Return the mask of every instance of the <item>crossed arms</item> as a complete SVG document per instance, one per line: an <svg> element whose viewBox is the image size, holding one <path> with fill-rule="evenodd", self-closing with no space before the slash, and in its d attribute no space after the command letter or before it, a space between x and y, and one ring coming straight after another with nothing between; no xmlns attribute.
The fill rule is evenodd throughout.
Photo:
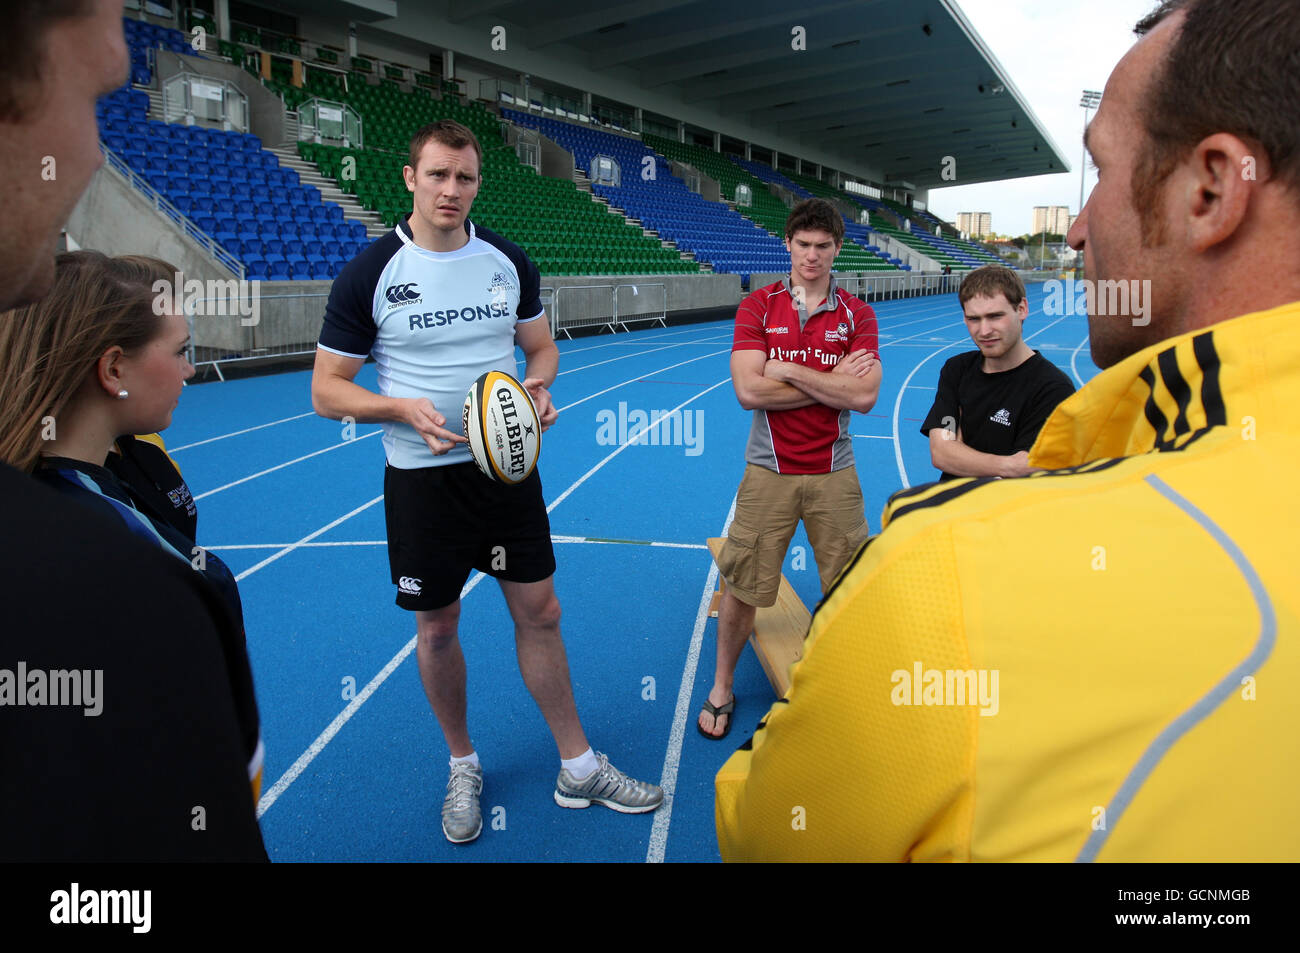
<svg viewBox="0 0 1300 953"><path fill-rule="evenodd" d="M734 387L741 406L747 410L779 410L794 409L818 403L837 409L867 413L873 408L878 397L881 379L881 365L873 352L858 350L846 356L830 371L813 370L794 363L768 359L764 350L735 350L731 357L731 371Z"/></svg>

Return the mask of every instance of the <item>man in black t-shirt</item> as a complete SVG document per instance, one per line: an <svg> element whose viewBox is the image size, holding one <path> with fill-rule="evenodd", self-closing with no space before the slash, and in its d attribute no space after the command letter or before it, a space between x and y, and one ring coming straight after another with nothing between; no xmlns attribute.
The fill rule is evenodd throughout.
<svg viewBox="0 0 1300 953"><path fill-rule="evenodd" d="M920 429L930 440L932 464L942 472L942 479L981 476L1013 477L1029 475L1028 453L1050 413L1075 390L1066 375L1023 341L1022 329L1028 310L1024 286L1017 274L1004 266L990 265L971 271L963 280L959 293L967 328L978 349L949 358L940 374L935 402Z"/></svg>

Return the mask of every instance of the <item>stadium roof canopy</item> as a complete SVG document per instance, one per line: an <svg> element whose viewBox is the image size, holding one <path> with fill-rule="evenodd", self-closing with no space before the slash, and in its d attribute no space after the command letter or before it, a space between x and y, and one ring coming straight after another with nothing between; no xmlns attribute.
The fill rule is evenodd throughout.
<svg viewBox="0 0 1300 953"><path fill-rule="evenodd" d="M1070 170L1067 160L954 0L810 0L798 5L782 0L612 0L605 4L567 0L282 0L276 5L355 20L377 35L452 49L481 63L499 65L601 94L709 129L888 184L905 183L920 190ZM497 25L507 28L508 50L491 50L491 30ZM555 64L571 68L556 76Z"/></svg>

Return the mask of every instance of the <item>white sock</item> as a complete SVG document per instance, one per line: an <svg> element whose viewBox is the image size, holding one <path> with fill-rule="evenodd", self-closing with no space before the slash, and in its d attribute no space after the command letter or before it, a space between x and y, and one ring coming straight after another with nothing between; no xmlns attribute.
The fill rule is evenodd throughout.
<svg viewBox="0 0 1300 953"><path fill-rule="evenodd" d="M584 780L597 770L599 764L590 746L585 752L574 758L561 760L562 768L568 771L574 779L579 781Z"/></svg>
<svg viewBox="0 0 1300 953"><path fill-rule="evenodd" d="M464 763L469 764L477 768L481 766L476 750L469 755L462 757L450 757L449 766L453 766L458 763Z"/></svg>

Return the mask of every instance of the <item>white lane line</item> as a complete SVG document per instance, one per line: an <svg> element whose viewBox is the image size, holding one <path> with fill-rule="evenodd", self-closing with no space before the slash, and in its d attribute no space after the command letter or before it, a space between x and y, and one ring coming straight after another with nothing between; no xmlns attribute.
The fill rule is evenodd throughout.
<svg viewBox="0 0 1300 953"><path fill-rule="evenodd" d="M380 434L382 430L376 430L359 436L285 462L239 479L227 484L194 496L196 502L210 496L249 481L319 455L344 447L358 443L362 440Z"/></svg>
<svg viewBox="0 0 1300 953"><path fill-rule="evenodd" d="M547 514L551 512L580 486L616 456L635 444L636 438L654 429L663 420L717 388L732 381L729 375L713 385L697 393L670 410L664 412L642 428L628 435L627 441L619 446L600 461L571 485L547 507Z"/></svg>
<svg viewBox="0 0 1300 953"><path fill-rule="evenodd" d="M200 494L194 496L195 502L214 494L319 455L359 441L383 432L376 430L355 438L293 459ZM639 381L647 377L691 363L721 354L729 353L730 348L713 352L653 370L618 383L558 409L563 411L626 385Z"/></svg>
<svg viewBox="0 0 1300 953"><path fill-rule="evenodd" d="M608 359L558 372L556 378L569 374L620 361L639 357L648 354L667 349L686 347L696 342L679 342L677 343L667 344L630 354L625 354L618 357Z"/></svg>
<svg viewBox="0 0 1300 953"><path fill-rule="evenodd" d="M1089 342L1090 336L1085 336L1083 340L1074 349L1071 355L1070 364L1071 371L1081 388L1085 384L1077 370L1076 363L1077 356L1081 348Z"/></svg>
<svg viewBox="0 0 1300 953"><path fill-rule="evenodd" d="M558 412L562 412L619 388L643 380L653 375L711 357L730 353L730 347L690 359L637 376L616 384L559 408Z"/></svg>
<svg viewBox="0 0 1300 953"><path fill-rule="evenodd" d="M359 708L414 649L416 640L414 636L383 668L313 742L262 798L258 807L259 819L301 774ZM611 460L631 445L634 438L658 425L661 420L731 380L729 376L688 399L670 411L665 412L610 453L569 487L565 492L547 507L548 514L582 484ZM382 499L380 496L305 538L294 546L277 553L238 576L236 580L241 580L264 566ZM461 594L461 598L468 594L484 576L478 572L467 583Z"/></svg>
<svg viewBox="0 0 1300 953"><path fill-rule="evenodd" d="M311 416L316 416L313 410L305 413L292 416L213 437L177 447L167 447L167 453L174 453L246 433Z"/></svg>
<svg viewBox="0 0 1300 953"><path fill-rule="evenodd" d="M703 633L709 617L709 609L719 574L716 562L712 560L701 595L694 627L683 672L662 771L660 785L664 792L664 801L655 814L646 857L646 863L662 863L665 855L676 784L685 734L686 723L692 709L692 693L702 645ZM725 536L734 517L736 500L734 496L720 535Z"/></svg>
<svg viewBox="0 0 1300 953"><path fill-rule="evenodd" d="M867 439L872 439L893 440L893 436L881 435L852 434L852 438Z"/></svg>
<svg viewBox="0 0 1300 953"><path fill-rule="evenodd" d="M646 341L659 341L671 335L660 334L631 340L611 341L605 343L573 348L561 348L560 353L562 360L566 355L597 349L613 347L643 347ZM706 334L717 334L721 331L725 331L730 334L732 330L715 327L702 327L692 328L691 331ZM696 343L708 339L701 337L684 343ZM679 332L670 336L677 336L681 333L688 332Z"/></svg>
<svg viewBox="0 0 1300 953"><path fill-rule="evenodd" d="M259 800L256 817L261 818L265 813L300 775L368 699L405 660L415 648L418 637L412 637L389 661L331 722L291 766ZM462 600L485 577L480 571L468 580L461 592Z"/></svg>
<svg viewBox="0 0 1300 953"><path fill-rule="evenodd" d="M303 413L212 437L175 447L168 447L167 452L172 454L210 443L307 417L317 416L313 410ZM623 341L593 346L589 348L580 348L561 351L561 357L579 351L615 346L625 347L630 346L643 347L645 340L657 340L668 335L657 335L653 338L646 338L639 341ZM708 343L726 338L730 334L719 337L702 337L696 340L680 342L669 346L684 346L695 343ZM702 330L694 327L687 330L671 332L673 336ZM706 334L717 334L720 329L708 327ZM638 353L650 353L661 348L655 348ZM585 368L575 368L572 370L581 370ZM593 364L584 367L598 366Z"/></svg>
<svg viewBox="0 0 1300 953"><path fill-rule="evenodd" d="M912 378L922 366L937 355L948 349L963 344L962 339L942 346L932 351L914 366L907 376L897 394L892 417L892 437L894 444L896 462L902 483L902 488L905 489L911 486L906 470L901 449L901 443L899 439L899 417L902 399Z"/></svg>
<svg viewBox="0 0 1300 953"><path fill-rule="evenodd" d="M383 499L383 494L347 513L304 537L295 543L283 546L279 551L239 574L235 578L238 583L273 562L308 543L328 531L379 502Z"/></svg>
<svg viewBox="0 0 1300 953"><path fill-rule="evenodd" d="M347 547L378 547L387 545L387 539L372 540L320 541L288 543L264 543L212 545L201 547L207 552L271 549ZM633 545L653 547L704 550L708 548L705 544L642 540L556 535L551 535L552 542L564 544L623 545Z"/></svg>

